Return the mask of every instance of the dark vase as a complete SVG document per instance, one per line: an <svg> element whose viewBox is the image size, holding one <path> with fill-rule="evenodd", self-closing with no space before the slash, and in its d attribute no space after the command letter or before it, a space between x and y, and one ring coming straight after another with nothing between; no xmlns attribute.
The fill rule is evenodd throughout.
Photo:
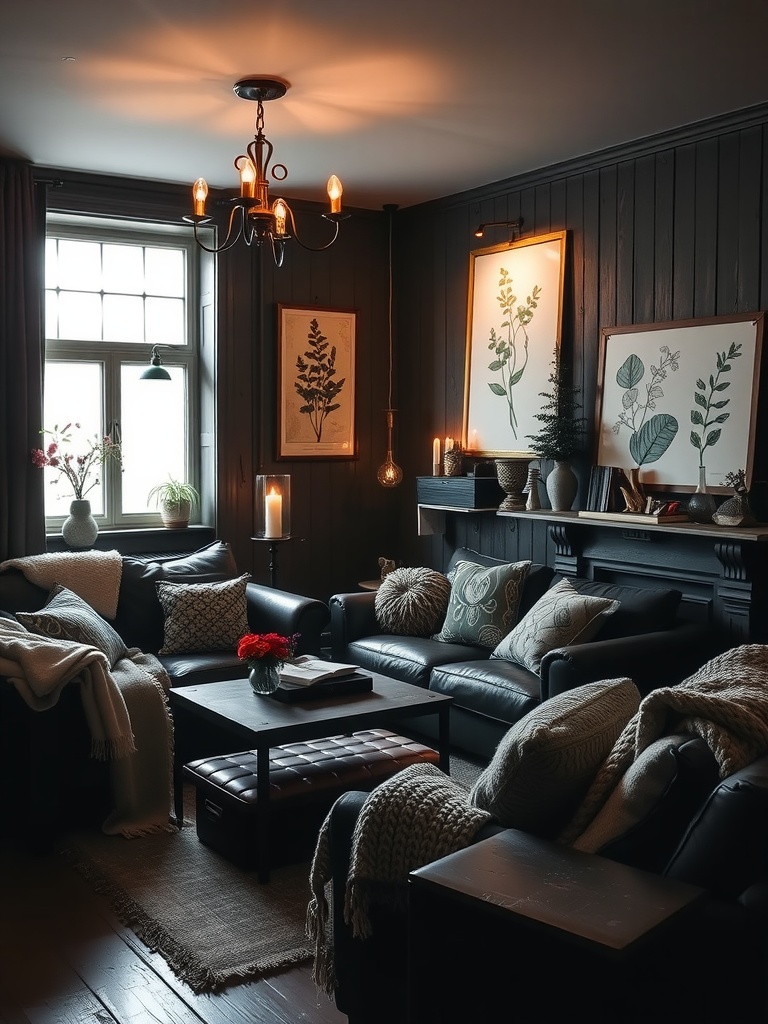
<svg viewBox="0 0 768 1024"><path fill-rule="evenodd" d="M712 524L716 507L714 497L707 489L706 474L706 467L702 465L699 469L699 481L696 490L689 500L687 509L689 518L692 522L702 524Z"/></svg>

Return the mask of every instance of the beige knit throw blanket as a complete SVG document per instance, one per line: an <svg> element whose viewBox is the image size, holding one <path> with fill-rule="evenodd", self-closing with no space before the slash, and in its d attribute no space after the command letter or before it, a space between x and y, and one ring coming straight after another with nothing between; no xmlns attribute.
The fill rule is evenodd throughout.
<svg viewBox="0 0 768 1024"><path fill-rule="evenodd" d="M90 550L79 552L46 553L7 560L0 564L0 571L11 568L18 568L30 582L49 590L59 583L74 592L105 618L112 619L116 617L122 571L122 557L118 551L103 551Z"/></svg>
<svg viewBox="0 0 768 1024"><path fill-rule="evenodd" d="M654 690L643 699L636 714L623 730L571 821L558 838L561 843L572 844L598 813L632 762L656 739L672 733L689 733L703 738L717 759L721 779L729 776L768 751L768 646L754 644L733 648L714 658L678 685Z"/></svg>
<svg viewBox="0 0 768 1024"><path fill-rule="evenodd" d="M490 819L490 814L469 805L467 790L430 763L408 766L377 787L365 801L354 830L345 898L345 919L356 937L364 938L370 935L369 905L372 894L384 895L390 903L405 904L409 871L468 846L479 828ZM311 897L307 914L307 935L315 943L314 981L329 995L334 987L333 953L327 885L331 880L329 837L330 814L321 827L310 873Z"/></svg>
<svg viewBox="0 0 768 1024"><path fill-rule="evenodd" d="M130 836L171 829L170 820L173 743L172 721L166 694L169 680L159 660L134 648L110 670L106 656L96 648L30 633L17 621L0 619L0 676L5 676L32 710L43 712L56 704L65 685L78 685L90 734L92 757L109 760L114 808L102 827L105 832Z"/></svg>

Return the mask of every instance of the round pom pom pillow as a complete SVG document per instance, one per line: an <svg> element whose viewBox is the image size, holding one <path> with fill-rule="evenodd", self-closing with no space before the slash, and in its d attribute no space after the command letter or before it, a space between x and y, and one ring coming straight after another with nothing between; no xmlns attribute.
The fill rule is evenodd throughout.
<svg viewBox="0 0 768 1024"><path fill-rule="evenodd" d="M387 574L376 593L375 606L376 617L379 627L385 632L397 635L429 637L441 628L449 602L451 586L445 575L428 567L397 569Z"/></svg>

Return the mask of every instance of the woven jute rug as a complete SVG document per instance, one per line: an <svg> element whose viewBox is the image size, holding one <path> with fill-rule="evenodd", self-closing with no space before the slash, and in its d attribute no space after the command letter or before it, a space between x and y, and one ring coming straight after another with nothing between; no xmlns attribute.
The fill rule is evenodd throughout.
<svg viewBox="0 0 768 1024"><path fill-rule="evenodd" d="M60 843L60 852L99 892L108 896L113 911L151 950L160 954L177 975L196 992L213 991L238 981L263 977L312 958L313 954L305 934L305 920L309 897L309 863L275 868L268 884L260 885L254 873L242 870L198 841L194 821L194 799L188 786L185 795L185 826L180 832L155 834L133 839L104 835L95 829L70 834ZM467 786L479 770L471 762L452 757L452 774Z"/></svg>

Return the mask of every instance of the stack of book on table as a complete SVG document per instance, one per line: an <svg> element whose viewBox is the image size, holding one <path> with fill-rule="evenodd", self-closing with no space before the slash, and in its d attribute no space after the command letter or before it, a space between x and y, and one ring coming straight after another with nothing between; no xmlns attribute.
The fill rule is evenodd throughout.
<svg viewBox="0 0 768 1024"><path fill-rule="evenodd" d="M279 700L290 701L350 693L364 692L372 689L372 678L361 671L357 665L332 662L310 655L304 655L284 664L280 672L280 686L272 696Z"/></svg>

